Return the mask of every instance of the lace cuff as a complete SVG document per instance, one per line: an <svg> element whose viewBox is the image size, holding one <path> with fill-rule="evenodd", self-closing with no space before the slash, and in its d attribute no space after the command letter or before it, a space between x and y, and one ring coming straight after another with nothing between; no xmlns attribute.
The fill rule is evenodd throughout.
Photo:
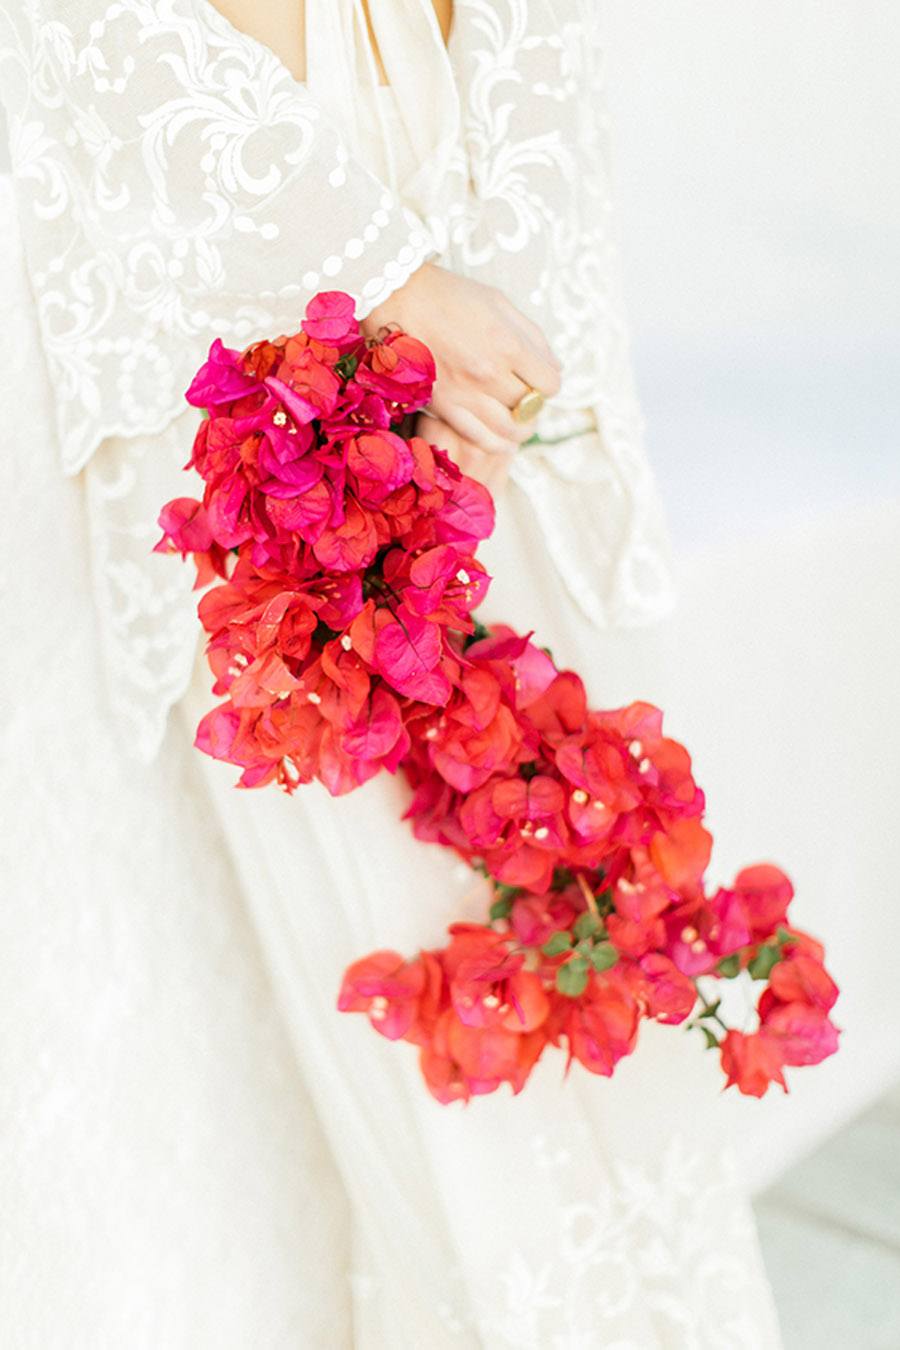
<svg viewBox="0 0 900 1350"><path fill-rule="evenodd" d="M214 335L237 347L259 336L296 329L308 298L319 289L340 288L353 295L363 316L439 250L426 224L350 153L345 140L319 104L268 49L230 28L198 0L122 0L101 8L92 0L28 0L0 14L0 83L10 122L12 157L29 272L55 396L63 467L77 473L105 437L160 432L183 408L183 393Z"/></svg>

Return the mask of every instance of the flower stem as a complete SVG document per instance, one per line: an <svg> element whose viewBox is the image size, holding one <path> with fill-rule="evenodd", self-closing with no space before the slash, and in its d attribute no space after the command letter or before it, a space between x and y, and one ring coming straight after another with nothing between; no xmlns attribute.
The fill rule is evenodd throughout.
<svg viewBox="0 0 900 1350"><path fill-rule="evenodd" d="M584 877L583 873L576 873L576 880L589 909L598 920L600 916L596 898Z"/></svg>
<svg viewBox="0 0 900 1350"><path fill-rule="evenodd" d="M727 1033L730 1029L726 1023L720 1018L717 1012L711 1012L714 1005L709 1002L704 995L697 984L695 983L696 992L705 1012L710 1014L709 1020L713 1020Z"/></svg>

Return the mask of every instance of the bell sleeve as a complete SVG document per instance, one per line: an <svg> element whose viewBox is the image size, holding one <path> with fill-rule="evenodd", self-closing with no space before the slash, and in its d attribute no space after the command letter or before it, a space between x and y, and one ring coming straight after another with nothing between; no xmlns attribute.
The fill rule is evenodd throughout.
<svg viewBox="0 0 900 1350"><path fill-rule="evenodd" d="M296 330L307 301L319 289L340 289L352 294L363 317L439 250L427 225L354 156L321 105L267 48L235 30L204 0L0 0L0 89L10 126L11 158L30 280L54 394L63 468L77 473L105 437L158 433L183 409L183 392L215 335L237 348L265 334Z"/></svg>

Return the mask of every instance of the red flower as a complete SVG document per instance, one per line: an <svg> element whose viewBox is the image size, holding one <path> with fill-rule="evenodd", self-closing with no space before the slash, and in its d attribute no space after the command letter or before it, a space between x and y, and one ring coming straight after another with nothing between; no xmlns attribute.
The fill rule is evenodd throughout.
<svg viewBox="0 0 900 1350"><path fill-rule="evenodd" d="M741 871L735 879L733 891L744 911L754 940L763 940L774 935L778 927L785 920L788 906L793 896L793 887L788 877L778 868L769 864L760 864Z"/></svg>
<svg viewBox="0 0 900 1350"><path fill-rule="evenodd" d="M356 383L368 390L375 392L389 403L398 415L420 410L429 400L435 377L435 364L431 353L425 345L409 335L401 332L396 332L369 348L355 374Z"/></svg>
<svg viewBox="0 0 900 1350"><path fill-rule="evenodd" d="M789 952L788 956L773 967L769 977L769 987L773 995L779 1000L786 1003L800 1001L828 1012L832 1008L838 996L838 987L819 961L799 951Z"/></svg>
<svg viewBox="0 0 900 1350"><path fill-rule="evenodd" d="M452 941L441 958L448 976L452 1004L463 1025L477 1027L502 1027L511 1032L530 1032L542 1024L549 1010L549 1002L538 974L524 969L524 954L513 950L502 936L482 926L458 924L451 926Z"/></svg>
<svg viewBox="0 0 900 1350"><path fill-rule="evenodd" d="M201 584L220 577L198 605L219 704L200 721L196 745L239 768L242 788L275 783L288 792L317 778L334 796L351 791L381 771L404 771L414 793L407 815L418 837L451 847L498 882L492 924L452 924L447 946L407 961L396 952L378 951L347 970L337 1006L366 1013L383 1036L416 1042L428 1088L439 1101L465 1100L508 1083L518 1093L547 1044L568 1044L568 1059L606 1076L634 1048L641 1016L677 1024L692 1014L696 977L749 966L771 969L754 1036L729 1031L720 1050L729 1083L760 1096L788 1064L815 1063L835 1051L839 1032L828 1016L838 994L818 943L786 922L792 884L769 864L742 871L733 886L708 896L702 884L712 840L701 822L704 805L685 746L663 735L661 711L643 701L609 711L590 711L580 677L557 669L548 650L504 625L486 631L472 616L490 584L475 549L494 529L494 506L487 488L464 475L445 452L406 432L408 415L426 404L436 374L432 354L411 336L394 331L372 346L363 341L350 295L326 291L311 300L299 333L253 343L240 354L215 341L187 396L210 413L196 432L190 466L204 482L202 502L180 497L163 509L158 551L193 555Z"/></svg>
<svg viewBox="0 0 900 1350"><path fill-rule="evenodd" d="M365 431L349 439L346 443L347 467L355 479L358 498L362 503L373 506L382 503L393 491L412 480L414 462L407 443L399 436L387 430Z"/></svg>
<svg viewBox="0 0 900 1350"><path fill-rule="evenodd" d="M509 772L514 766L522 741L519 726L511 710L502 702L499 684L487 670L471 669L463 672L461 681L442 712L417 727L417 734L427 747L431 762L444 779L461 792L469 792L485 783L493 774Z"/></svg>
<svg viewBox="0 0 900 1350"><path fill-rule="evenodd" d="M430 1091L442 1103L458 1100L468 1101L471 1096L493 1092L504 1083L509 1083L515 1095L521 1090L546 1044L542 1029L520 1034L508 1031L501 1027L481 1028L465 1026L451 1008L440 1014L431 1042L422 1049L420 1061L424 1078Z"/></svg>
<svg viewBox="0 0 900 1350"><path fill-rule="evenodd" d="M758 1033L748 1035L731 1029L723 1038L720 1049L721 1066L727 1077L726 1087L736 1085L742 1094L763 1097L771 1083L777 1083L787 1092L787 1087L782 1072L783 1063L778 1046Z"/></svg>
<svg viewBox="0 0 900 1350"><path fill-rule="evenodd" d="M711 852L712 837L696 817L672 821L664 832L656 832L650 842L649 849L650 857L663 879L676 889L698 883L708 864Z"/></svg>
<svg viewBox="0 0 900 1350"><path fill-rule="evenodd" d="M648 860L644 850L636 850L633 855L635 862L631 877L620 877L613 888L614 912L607 917L607 926L610 937L619 950L632 957L639 957L652 950L659 950L665 943L665 926L661 917L677 898L677 893L665 884Z"/></svg>
<svg viewBox="0 0 900 1350"><path fill-rule="evenodd" d="M541 894L549 886L556 863L567 837L563 815L565 796L561 786L555 779L545 775L537 775L527 780L520 777L493 778L464 798L459 813L460 822L474 848L484 851L485 862L492 875L507 884L525 886Z"/></svg>

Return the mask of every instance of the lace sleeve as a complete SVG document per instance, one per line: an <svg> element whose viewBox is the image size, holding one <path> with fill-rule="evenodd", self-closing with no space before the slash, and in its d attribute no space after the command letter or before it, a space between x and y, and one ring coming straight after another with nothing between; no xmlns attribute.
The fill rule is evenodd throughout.
<svg viewBox="0 0 900 1350"><path fill-rule="evenodd" d="M0 87L10 120L11 157L26 245L27 262L56 401L60 447L66 472L76 473L105 437L160 432L183 407L183 391L215 334L239 347L262 333L291 330L312 292L333 287L351 292L364 315L438 250L425 223L349 153L346 142L323 108L268 49L232 29L204 0L0 0Z"/></svg>

